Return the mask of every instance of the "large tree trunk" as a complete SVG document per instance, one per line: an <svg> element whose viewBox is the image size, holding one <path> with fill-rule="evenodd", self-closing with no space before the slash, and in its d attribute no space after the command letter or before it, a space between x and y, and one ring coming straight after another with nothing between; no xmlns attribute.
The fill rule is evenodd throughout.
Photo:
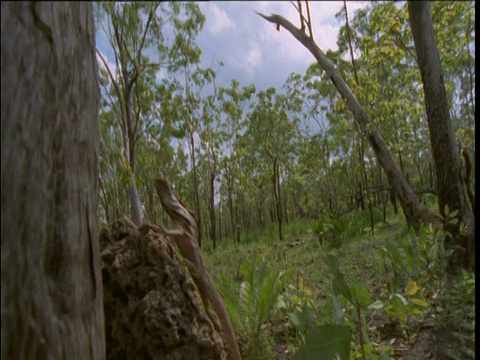
<svg viewBox="0 0 480 360"><path fill-rule="evenodd" d="M287 30L312 53L320 66L330 78L340 94L345 99L347 106L352 113L362 132L369 142L385 172L390 184L397 194L407 221L409 225L418 228L421 223L437 223L437 219L434 213L429 209L420 203L407 180L395 161L385 142L373 123L370 120L365 110L358 101L353 93L340 74L327 57L309 36L280 15L274 14L269 16L258 14L268 21L283 27Z"/></svg>
<svg viewBox="0 0 480 360"><path fill-rule="evenodd" d="M459 259L463 266L474 264L474 253L475 231L473 214L465 199L460 160L459 155L456 150L455 136L452 122L450 118L449 107L439 53L437 48L429 4L425 1L417 2L408 1L409 18L423 84L428 124L437 179L437 190L440 214L445 218L445 208L447 204L450 212L457 210L460 222L453 224L447 224L447 229L454 238L458 236L461 222L466 225L468 241L457 243L463 249L465 256ZM448 238L445 247L455 247Z"/></svg>
<svg viewBox="0 0 480 360"><path fill-rule="evenodd" d="M1 2L2 45L1 50L1 249L1 358L10 360L37 359L105 359L105 350L102 281L100 275L96 214L98 190L98 111L99 99L92 3L75 3Z"/></svg>

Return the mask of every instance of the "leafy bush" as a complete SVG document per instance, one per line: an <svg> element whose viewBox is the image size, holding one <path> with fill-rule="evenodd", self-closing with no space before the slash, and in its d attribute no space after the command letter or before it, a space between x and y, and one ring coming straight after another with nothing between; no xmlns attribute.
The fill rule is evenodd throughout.
<svg viewBox="0 0 480 360"><path fill-rule="evenodd" d="M391 292L396 292L404 285L408 278L420 280L421 279L426 283L433 280L443 282L445 274L444 270L447 265L449 256L453 253L451 250L445 251L443 244L444 235L443 231L433 229L433 226L422 227L417 235L412 228L407 235L398 237L396 241L387 241L384 246L380 249L381 253L388 262L384 261L385 267L385 272L389 273L387 266L391 267L394 278L392 284Z"/></svg>
<svg viewBox="0 0 480 360"><path fill-rule="evenodd" d="M276 304L283 285L283 271L274 271L265 259L260 259L256 258L251 261L244 261L241 267L241 272L245 279L240 288L237 292L224 293L224 299L228 310L235 328L241 339L245 340L246 344L247 352L250 358L254 358L260 354L265 352L263 347L268 345L268 332L264 331L264 327L272 320L276 309Z"/></svg>

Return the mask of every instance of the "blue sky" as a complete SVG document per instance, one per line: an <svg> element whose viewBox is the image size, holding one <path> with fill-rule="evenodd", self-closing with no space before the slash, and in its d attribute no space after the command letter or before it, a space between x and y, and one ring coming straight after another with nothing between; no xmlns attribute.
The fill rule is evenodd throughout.
<svg viewBox="0 0 480 360"><path fill-rule="evenodd" d="M304 73L308 66L314 62L313 56L286 30L276 31L275 26L257 15L255 11L268 15L275 13L283 16L299 27L299 21L298 14L290 1L274 2L206 2L200 3L200 7L206 18L205 26L198 38L198 43L203 52L202 60L205 65L222 60L225 65L218 70L218 85L227 85L231 78L237 78L243 86L253 83L261 90L271 87L280 88L291 72ZM335 49L338 32L341 25L334 16L343 6L343 1L328 2L312 1L310 5L315 39L322 50ZM347 7L351 19L355 10L366 7L369 2L348 2Z"/></svg>
<svg viewBox="0 0 480 360"><path fill-rule="evenodd" d="M197 44L202 50L201 67L213 67L217 74L216 86L229 86L232 79L238 80L241 87L254 84L259 92L273 86L279 93L287 78L293 72L303 74L316 59L286 30L276 31L275 26L257 15L255 11L267 15L275 13L284 17L299 27L299 16L290 1L211 1L209 2L199 2L199 6L206 19L203 29L197 37ZM337 49L336 43L339 29L343 25L334 17L343 7L343 1L311 1L310 5L315 41L324 52ZM106 59L110 68L114 71L115 63L112 51L104 34L97 30L96 39L97 47ZM355 11L369 5L369 1L347 1L349 19L353 19ZM157 75L160 79L165 72L161 72ZM223 62L224 66L220 67L218 62ZM318 126L312 123L312 129ZM100 60L99 65L104 66Z"/></svg>
<svg viewBox="0 0 480 360"><path fill-rule="evenodd" d="M237 79L243 87L254 83L258 90L262 90L272 87L280 89L291 72L304 73L308 66L314 62L313 56L284 29L278 32L273 24L269 23L257 15L255 11L268 15L275 13L283 16L298 26L299 21L297 12L290 1L273 2L245 1L212 1L199 3L200 9L206 17L205 25L197 38L197 43L202 50L201 63L203 67L211 66L217 73L217 86L228 86L233 78ZM323 51L337 48L336 42L339 29L342 24L335 18L335 14L343 7L343 1L311 1L310 4L315 40ZM113 53L109 48L105 36L97 31L96 39L98 48L107 59L109 66L114 67ZM350 20L356 10L366 7L369 2L361 1L348 1L347 4ZM225 64L222 68L218 65L220 60Z"/></svg>

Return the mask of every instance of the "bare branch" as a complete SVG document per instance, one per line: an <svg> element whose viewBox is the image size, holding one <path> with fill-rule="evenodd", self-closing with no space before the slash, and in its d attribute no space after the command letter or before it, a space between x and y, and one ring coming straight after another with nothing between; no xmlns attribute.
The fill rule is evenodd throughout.
<svg viewBox="0 0 480 360"><path fill-rule="evenodd" d="M314 39L312 27L311 17L309 4L308 0L304 1L306 2L307 14L308 20L307 24L309 29L310 37L313 41Z"/></svg>
<svg viewBox="0 0 480 360"><path fill-rule="evenodd" d="M108 73L116 92L119 100L123 104L124 103L124 99L121 92L118 84L114 78L112 73L106 61L99 50L97 48L96 51L103 63ZM122 109L123 109L123 105L122 104ZM123 117L122 115L122 119L123 121Z"/></svg>

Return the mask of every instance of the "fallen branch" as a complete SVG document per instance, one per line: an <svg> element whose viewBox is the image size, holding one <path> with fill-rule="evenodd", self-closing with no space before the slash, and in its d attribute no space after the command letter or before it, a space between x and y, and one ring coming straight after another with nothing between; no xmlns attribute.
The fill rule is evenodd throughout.
<svg viewBox="0 0 480 360"><path fill-rule="evenodd" d="M166 235L174 239L187 265L200 293L206 311L215 326L219 329L217 321L209 309L209 303L212 304L225 332L228 344L234 360L241 360L241 356L235 334L229 316L222 298L205 266L198 244L197 239L196 221L192 214L176 197L165 179L156 179L155 186L163 208L167 213L177 228L173 230L166 230L162 228Z"/></svg>

